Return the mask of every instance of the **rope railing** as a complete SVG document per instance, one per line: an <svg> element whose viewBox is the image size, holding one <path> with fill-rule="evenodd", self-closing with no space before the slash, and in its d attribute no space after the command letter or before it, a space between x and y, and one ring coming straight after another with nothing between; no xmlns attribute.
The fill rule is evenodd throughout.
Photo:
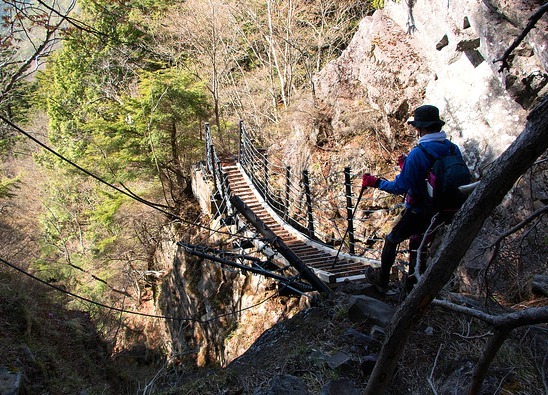
<svg viewBox="0 0 548 395"><path fill-rule="evenodd" d="M216 153L212 140L209 124L205 124L206 167L212 177L215 191L212 201L215 208L213 215L216 217L223 217L226 219L233 212L230 201L230 188L226 174L222 169L222 164Z"/></svg>
<svg viewBox="0 0 548 395"><path fill-rule="evenodd" d="M290 166L283 167L269 160L266 150L258 148L254 139L246 131L242 121L240 124L240 149L238 157L241 166L263 199L284 221L310 238L328 245L335 246L342 242L343 235L348 227L351 231L343 246L348 253L378 258L379 252L369 246L378 239L373 236L366 236L367 219L371 213L383 210L390 210L396 208L387 206L381 209L357 209L352 219L351 217L356 197L355 188L351 183L359 177L350 173L350 168L345 168L343 172L330 173L329 180L339 176L342 182L330 188L325 186L327 181L325 177L313 176L305 169L297 175ZM379 198L375 203L378 208ZM362 201L367 202L367 198Z"/></svg>
<svg viewBox="0 0 548 395"><path fill-rule="evenodd" d="M306 170L298 172L287 166L274 163L269 157L266 149L261 149L256 141L245 129L243 122L240 122L240 140L238 156L239 164L257 191L272 210L289 225L311 239L329 246L338 248L342 242L342 252L373 259L380 259L380 253L377 242L381 240L371 228L371 216L383 211L388 212L400 208L402 204L394 204L394 198L390 196L364 196L358 209L354 207L358 189L362 185L356 182L360 175L352 174L349 167L339 172L330 172L329 177L312 175ZM213 179L216 191L214 195L215 216L230 217L234 212L230 202L230 188L226 174L222 170L221 162L215 152L208 123L206 126L206 167ZM337 179L341 180L340 184L333 182Z"/></svg>

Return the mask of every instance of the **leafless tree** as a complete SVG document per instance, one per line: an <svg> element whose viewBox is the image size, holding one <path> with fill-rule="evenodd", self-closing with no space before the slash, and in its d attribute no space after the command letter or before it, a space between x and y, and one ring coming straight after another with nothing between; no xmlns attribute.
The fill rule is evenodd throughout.
<svg viewBox="0 0 548 395"><path fill-rule="evenodd" d="M43 66L46 59L54 49L61 38L61 30L68 25L67 19L75 5L75 0L71 1L67 7L62 7L59 1L55 0L49 5L41 1L3 0L4 13L0 27L2 34L0 41L0 101L6 101L18 82L27 78Z"/></svg>

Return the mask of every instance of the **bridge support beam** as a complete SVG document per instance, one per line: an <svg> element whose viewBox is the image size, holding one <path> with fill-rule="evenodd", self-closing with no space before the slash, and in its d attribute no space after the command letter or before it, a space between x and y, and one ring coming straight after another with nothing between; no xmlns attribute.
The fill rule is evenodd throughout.
<svg viewBox="0 0 548 395"><path fill-rule="evenodd" d="M310 183L308 170L302 170L303 177L303 181L305 192L307 208L308 222L308 227L309 237L314 237L314 223L312 207L312 200L310 188Z"/></svg>
<svg viewBox="0 0 548 395"><path fill-rule="evenodd" d="M349 250L350 254L355 254L355 245L354 230L353 217L352 194L352 189L351 180L350 167L344 167L345 183L346 202L347 218L347 231L349 238ZM344 239L340 242L344 243Z"/></svg>
<svg viewBox="0 0 548 395"><path fill-rule="evenodd" d="M267 225L262 222L258 217L238 196L232 195L230 201L235 209L243 215L273 246L302 276L306 280L317 290L320 292L330 294L331 290L323 281L319 279L309 267L305 265L303 261L273 232L270 229Z"/></svg>

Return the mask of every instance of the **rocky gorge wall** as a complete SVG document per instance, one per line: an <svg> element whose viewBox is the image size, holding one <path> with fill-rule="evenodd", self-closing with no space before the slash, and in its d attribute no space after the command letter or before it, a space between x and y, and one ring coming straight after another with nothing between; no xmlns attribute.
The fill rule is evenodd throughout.
<svg viewBox="0 0 548 395"><path fill-rule="evenodd" d="M195 200L194 206L185 208L192 213L188 217L201 217L202 230L198 232L194 226L185 231L173 228L165 230L166 238L157 245L153 266L163 277L152 284L154 299L150 298L141 305L149 313L153 313L155 307L162 315L179 318L169 320L143 331L143 335L148 337L146 343L161 350L168 357L170 365L187 369L193 366L202 367L216 365L225 366L246 351L261 334L281 320L289 318L302 309L300 298L278 296L276 284L270 279L239 270L187 253L173 240L182 240L188 243L215 247L217 242L227 239L226 228L220 226L220 217L214 218L211 200L214 188L210 178L197 166L192 179L193 193ZM212 229L221 229L218 233Z"/></svg>

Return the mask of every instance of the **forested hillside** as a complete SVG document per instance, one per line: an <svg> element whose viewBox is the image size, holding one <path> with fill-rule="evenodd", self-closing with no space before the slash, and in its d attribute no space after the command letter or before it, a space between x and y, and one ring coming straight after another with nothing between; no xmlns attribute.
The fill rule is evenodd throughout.
<svg viewBox="0 0 548 395"><path fill-rule="evenodd" d="M441 107L451 137L465 149L466 161L478 181L495 172L490 166L529 124L527 118L545 98L548 82L543 47L547 14L542 13L526 39L511 53L505 70L491 58L509 49L544 2L460 1L445 8L425 2L361 1L143 0L5 1L1 1L0 78L0 241L0 360L0 374L19 382L20 393L190 393L277 393L269 379L287 374L301 378L294 388L317 393L337 390L336 378L353 380L346 394L363 392L381 348L370 323L348 318L348 295L365 293L361 285L347 284L331 299L278 295L275 283L244 273L235 273L179 251L175 243L182 239L214 244L224 236L213 229L212 214L202 211L191 189L196 164L204 159L204 125L208 123L220 156L236 155L238 148L238 125L241 120L274 160L298 170L309 169L318 189L331 194L335 173L351 165L355 183L364 171L390 177L396 174L395 158L416 143L405 122L417 105L432 101ZM445 290L489 313L533 307L546 309L546 292L532 291L532 279L546 277L546 155L543 151L517 178L514 186L494 208ZM492 329L483 323L439 309L426 316L412 335L389 393L453 393L482 353ZM493 393L541 394L548 389L545 322L512 333L486 386ZM386 208L379 192L368 191L365 199L377 210L364 237L379 242L397 213ZM366 358L361 345L350 345L350 331L372 332ZM351 357L340 366L329 358L341 350ZM425 23L429 13L440 17L435 27ZM401 299L386 301L397 308Z"/></svg>

